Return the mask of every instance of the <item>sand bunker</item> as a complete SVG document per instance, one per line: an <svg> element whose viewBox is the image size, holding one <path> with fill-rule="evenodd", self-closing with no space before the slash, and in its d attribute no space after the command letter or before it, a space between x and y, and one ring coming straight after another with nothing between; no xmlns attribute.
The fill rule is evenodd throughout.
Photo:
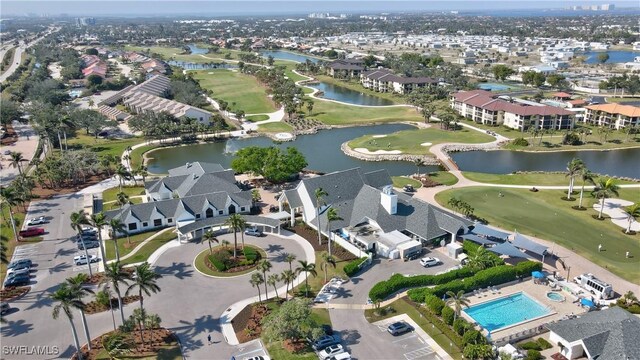
<svg viewBox="0 0 640 360"><path fill-rule="evenodd" d="M388 135L384 135L385 134L381 135L374 135L371 137L376 138L383 138L387 136Z"/></svg>
<svg viewBox="0 0 640 360"><path fill-rule="evenodd" d="M419 145L424 146L430 146L433 144L430 142L424 142L426 143L422 143Z"/></svg>
<svg viewBox="0 0 640 360"><path fill-rule="evenodd" d="M365 148L355 148L354 151L369 155L395 155L402 154L402 151L398 150L377 150L373 152Z"/></svg>

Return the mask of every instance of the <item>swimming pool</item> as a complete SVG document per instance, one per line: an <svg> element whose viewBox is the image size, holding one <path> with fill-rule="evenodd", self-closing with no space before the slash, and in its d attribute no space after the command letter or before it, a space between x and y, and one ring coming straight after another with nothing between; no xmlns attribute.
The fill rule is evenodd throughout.
<svg viewBox="0 0 640 360"><path fill-rule="evenodd" d="M523 292L519 292L493 300L481 303L470 307L463 311L480 325L489 331L494 331L512 326L551 314L550 310Z"/></svg>

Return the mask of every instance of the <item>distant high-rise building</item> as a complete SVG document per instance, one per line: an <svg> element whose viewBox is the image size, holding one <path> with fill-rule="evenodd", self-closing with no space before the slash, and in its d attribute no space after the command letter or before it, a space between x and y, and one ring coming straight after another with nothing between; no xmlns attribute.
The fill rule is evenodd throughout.
<svg viewBox="0 0 640 360"><path fill-rule="evenodd" d="M96 21L95 18L91 17L83 17L79 18L76 18L76 26L80 27L84 26L88 26L95 25Z"/></svg>

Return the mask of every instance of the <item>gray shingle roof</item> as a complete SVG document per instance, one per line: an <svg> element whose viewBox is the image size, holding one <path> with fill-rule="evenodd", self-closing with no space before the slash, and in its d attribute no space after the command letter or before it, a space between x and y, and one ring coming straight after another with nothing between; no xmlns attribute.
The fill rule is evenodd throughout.
<svg viewBox="0 0 640 360"><path fill-rule="evenodd" d="M284 196L285 196L290 206L290 207L295 208L302 207L302 202L296 190L285 190L284 192Z"/></svg>
<svg viewBox="0 0 640 360"><path fill-rule="evenodd" d="M374 171L363 174L363 179L366 184L378 189L380 189L388 185L392 185L392 180L389 174L385 168L380 170Z"/></svg>
<svg viewBox="0 0 640 360"><path fill-rule="evenodd" d="M207 173L200 173L206 169L216 169L221 166L217 164L209 164L218 166L194 167L194 172L190 174L172 176L168 176L156 181L151 181L144 184L147 191L151 193L158 192L163 186L176 193L181 197L204 194L222 191L230 193L240 192L242 190L237 186L233 170L225 170ZM169 171L178 170L173 173L181 174L186 171L179 170L184 167L182 167Z"/></svg>
<svg viewBox="0 0 640 360"><path fill-rule="evenodd" d="M202 219L192 223L179 227L178 230L183 234L206 227L211 227L216 226L223 225L230 216L217 216L217 217ZM243 219L250 224L261 224L269 226L274 228L280 225L280 220L262 216L248 215L243 215Z"/></svg>
<svg viewBox="0 0 640 360"><path fill-rule="evenodd" d="M191 174L204 175L202 174L217 172L226 170L219 164L203 162L192 162L176 168L168 170L170 176L175 176Z"/></svg>
<svg viewBox="0 0 640 360"><path fill-rule="evenodd" d="M625 310L618 307L614 307L600 311L592 312L583 315L576 319L564 320L554 324L548 324L547 328L569 342L574 342L582 339L591 358L601 360L636 359L640 359L640 319Z"/></svg>

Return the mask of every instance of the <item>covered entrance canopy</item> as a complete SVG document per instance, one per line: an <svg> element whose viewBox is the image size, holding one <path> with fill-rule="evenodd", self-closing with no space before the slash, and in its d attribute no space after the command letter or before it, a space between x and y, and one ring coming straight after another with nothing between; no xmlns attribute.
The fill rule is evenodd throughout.
<svg viewBox="0 0 640 360"><path fill-rule="evenodd" d="M546 246L537 243L525 237L520 234L516 233L512 244L518 248L525 250L540 256L544 256L548 249Z"/></svg>
<svg viewBox="0 0 640 360"><path fill-rule="evenodd" d="M469 232L479 235L500 239L506 240L510 234L505 232L493 229L487 226L480 223L475 223L473 229Z"/></svg>
<svg viewBox="0 0 640 360"><path fill-rule="evenodd" d="M506 241L505 243L499 244L493 247L486 249L492 252L498 254L516 258L533 259L533 257L521 251L510 243Z"/></svg>
<svg viewBox="0 0 640 360"><path fill-rule="evenodd" d="M202 235L206 229L210 229L216 227L223 227L229 216L218 216L216 217L202 219L183 225L178 224L177 231L180 240L184 240L196 238L198 235ZM266 230L267 226L273 233L277 228L277 233L280 234L280 220L264 216L244 215L242 217L248 225L263 226Z"/></svg>
<svg viewBox="0 0 640 360"><path fill-rule="evenodd" d="M471 241L481 245L491 245L496 244L496 242L489 240L485 238L472 233L468 233L461 236L463 239Z"/></svg>

